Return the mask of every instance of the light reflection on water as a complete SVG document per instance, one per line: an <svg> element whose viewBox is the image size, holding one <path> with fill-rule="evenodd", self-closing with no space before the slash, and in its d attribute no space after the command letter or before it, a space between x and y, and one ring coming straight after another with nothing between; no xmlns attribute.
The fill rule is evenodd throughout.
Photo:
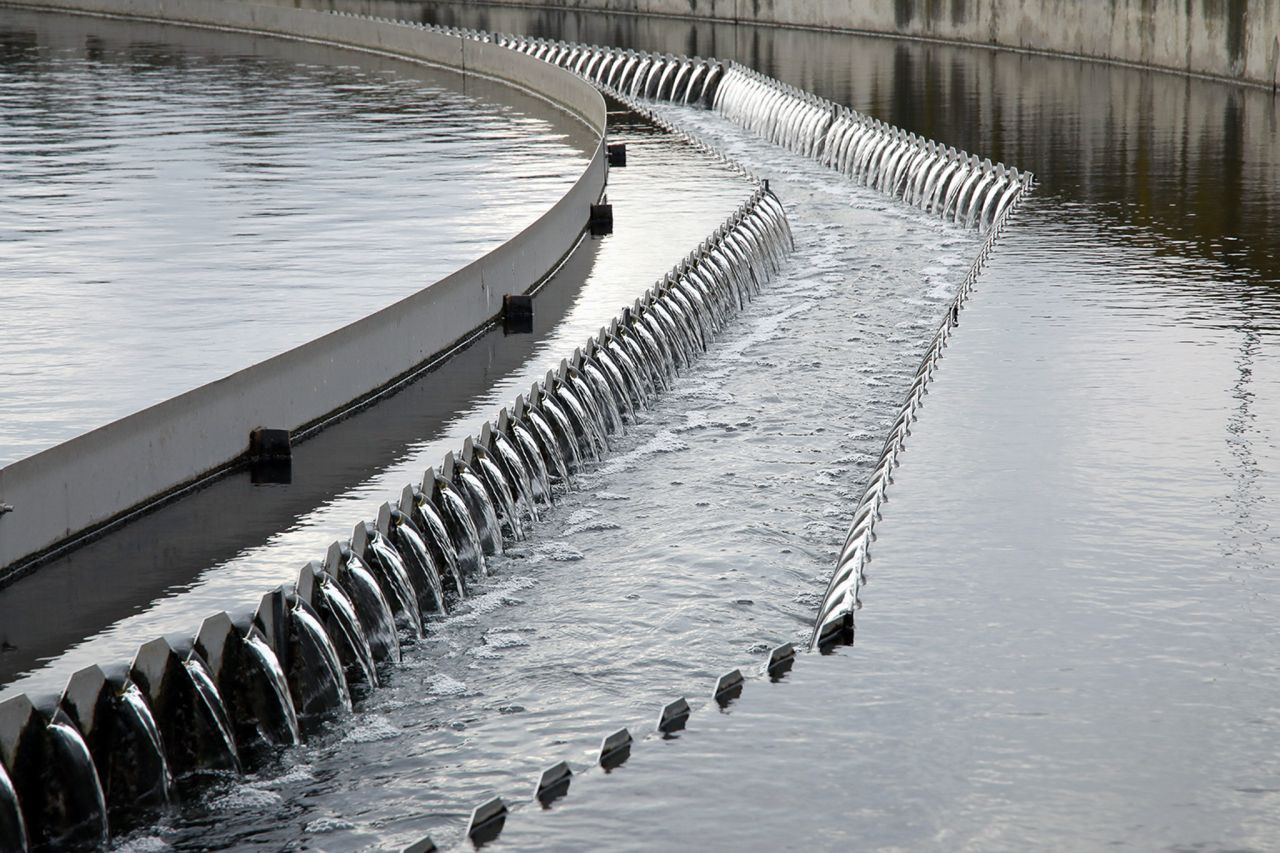
<svg viewBox="0 0 1280 853"><path fill-rule="evenodd" d="M357 68L352 53L266 39L221 35L211 51L208 33L0 10L0 278L0 410L0 466L300 344L396 301L470 262L532 222L570 187L586 164L587 130L534 99L492 84L471 82L463 95L461 78L413 64L370 58Z"/></svg>

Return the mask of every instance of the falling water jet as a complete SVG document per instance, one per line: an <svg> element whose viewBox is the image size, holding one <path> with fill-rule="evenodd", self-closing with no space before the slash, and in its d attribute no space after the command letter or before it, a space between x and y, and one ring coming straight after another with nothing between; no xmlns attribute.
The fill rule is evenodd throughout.
<svg viewBox="0 0 1280 853"><path fill-rule="evenodd" d="M180 788L190 787L198 777L207 774L240 773L241 764L225 708L201 660L182 653L166 638L158 638L140 646L131 665L130 678L142 692L159 730L168 765Z"/></svg>
<svg viewBox="0 0 1280 853"><path fill-rule="evenodd" d="M608 421L607 426L610 432L625 435L625 423L629 420L634 423L634 412L631 408L629 398L620 386L620 376L616 379L603 367L596 355L597 346L594 339L588 342L586 354L581 357L579 372L594 394L597 405Z"/></svg>
<svg viewBox="0 0 1280 853"><path fill-rule="evenodd" d="M462 448L461 460L479 480L484 488L491 504L498 514L501 526L507 530L510 539L518 541L525 538L524 528L521 522L521 510L517 507L516 491L513 485L501 468L483 448L479 447L471 437L467 437Z"/></svg>
<svg viewBox="0 0 1280 853"><path fill-rule="evenodd" d="M399 662L402 656L395 626L394 615L377 581L346 543L335 542L330 545L324 564L324 571L340 585L353 605L375 661Z"/></svg>
<svg viewBox="0 0 1280 853"><path fill-rule="evenodd" d="M415 594L420 614L435 613L445 614L447 610L439 568L427 547L422 534L409 516L395 505L388 502L380 506L375 526L380 536L391 544L405 568Z"/></svg>
<svg viewBox="0 0 1280 853"><path fill-rule="evenodd" d="M350 695L338 654L314 611L286 587L282 586L263 597L252 620L279 661L285 677L301 729L304 734L317 730L322 721L338 712L351 711Z"/></svg>
<svg viewBox="0 0 1280 853"><path fill-rule="evenodd" d="M535 444L528 448L522 448L514 430L515 425L505 406L499 413L494 426L487 421L481 430L480 441L501 463L509 478L522 493L528 509L530 521L536 523L541 520L537 504L551 505L553 498L549 475Z"/></svg>
<svg viewBox="0 0 1280 853"><path fill-rule="evenodd" d="M550 479L553 473L556 478L551 482L567 490L572 488L568 464L560 449L560 444L555 431L545 417L526 402L523 395L518 395L512 407L513 434L520 438L521 444L528 456L535 456L541 459ZM534 400L539 388L535 384L529 398Z"/></svg>
<svg viewBox="0 0 1280 853"><path fill-rule="evenodd" d="M244 762L266 759L276 748L297 745L300 741L300 731L296 712L280 662L250 617L242 618L238 625L226 612L207 617L194 641L194 650L204 662L221 698L239 754Z"/></svg>
<svg viewBox="0 0 1280 853"><path fill-rule="evenodd" d="M518 452L500 432L487 420L482 426L480 434L475 441L474 450L478 458L487 458L498 468L508 484L510 498L525 519L535 525L539 520L533 482L533 475Z"/></svg>
<svg viewBox="0 0 1280 853"><path fill-rule="evenodd" d="M566 468L576 474L583 470L583 460L577 433L567 414L555 397L553 389L540 387L535 385L530 394L531 418L541 416L546 425L559 454L564 461Z"/></svg>
<svg viewBox="0 0 1280 853"><path fill-rule="evenodd" d="M417 593L412 584L400 556L370 522L358 522L353 530L351 545L352 551L375 577L396 619L397 627L406 631L415 639L422 639L422 620Z"/></svg>
<svg viewBox="0 0 1280 853"><path fill-rule="evenodd" d="M448 527L449 533L457 555L459 566L468 579L485 577L487 571L484 559L483 543L464 499L447 479L439 475L429 467L424 474L422 490L431 492L431 500Z"/></svg>
<svg viewBox="0 0 1280 853"><path fill-rule="evenodd" d="M442 463L441 474L455 489L462 498L478 532L485 556L499 555L503 553L503 545L500 523L494 506L483 483L466 464L449 452Z"/></svg>
<svg viewBox="0 0 1280 853"><path fill-rule="evenodd" d="M403 488L399 503L401 510L407 512L422 536L423 541L436 565L441 569L439 575L447 605L451 607L457 601L466 597L467 591L464 572L459 563L459 556L450 534L447 522L420 486L409 484Z"/></svg>
<svg viewBox="0 0 1280 853"><path fill-rule="evenodd" d="M610 433L608 423L591 387L582 377L580 370L581 358L580 350L576 350L572 359L562 359L555 375L555 382L557 389L565 387L576 401L582 413L583 423L598 459L602 460L609 451L608 437Z"/></svg>
<svg viewBox="0 0 1280 853"><path fill-rule="evenodd" d="M593 462L600 462L601 456L594 421L585 409L583 403L578 399L577 392L551 373L543 385L551 392L544 400L544 406L550 406L553 402L558 404L569 426L570 434L584 455Z"/></svg>
<svg viewBox="0 0 1280 853"><path fill-rule="evenodd" d="M129 680L127 668L119 667L109 676L100 666L92 665L76 672L67 683L59 702L61 708L83 737L96 769L107 808L108 822L113 831L118 833L154 820L171 802L174 784L165 757L158 728L138 687ZM0 849L4 849L3 833L0 829Z"/></svg>
<svg viewBox="0 0 1280 853"><path fill-rule="evenodd" d="M26 843L31 851L94 850L105 847L108 836L107 812L103 794L89 750L68 716L57 706L57 697L47 697L34 702L24 694L0 703L0 767L6 770L22 812L21 822L25 825ZM0 811L8 795L6 791L0 798ZM16 836L16 828L11 825L5 832Z"/></svg>
<svg viewBox="0 0 1280 853"><path fill-rule="evenodd" d="M3 764L0 760L0 850L13 851L17 853L27 853L28 849L26 828L16 790Z"/></svg>
<svg viewBox="0 0 1280 853"><path fill-rule="evenodd" d="M380 682L374 661L373 651L361 625L354 605L336 581L324 572L322 566L313 561L306 564L300 571L295 590L299 598L315 612L338 654L348 686L354 696L358 691L362 695L379 686Z"/></svg>

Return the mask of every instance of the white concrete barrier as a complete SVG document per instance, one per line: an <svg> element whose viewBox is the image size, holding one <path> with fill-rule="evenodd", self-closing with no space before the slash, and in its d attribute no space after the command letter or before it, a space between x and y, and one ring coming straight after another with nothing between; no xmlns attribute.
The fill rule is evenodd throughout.
<svg viewBox="0 0 1280 853"><path fill-rule="evenodd" d="M461 270L396 303L322 337L0 469L0 502L13 508L0 516L0 583L13 578L68 543L98 531L230 465L247 451L250 431L259 427L295 430L332 416L473 335L500 314L502 295L529 291L574 248L588 222L590 206L601 197L606 181L605 103L594 87L566 71L501 47L400 25L310 11L216 0L36 0L21 5L280 35L396 55L503 82L534 93L586 123L599 139L586 169L565 196L518 235Z"/></svg>

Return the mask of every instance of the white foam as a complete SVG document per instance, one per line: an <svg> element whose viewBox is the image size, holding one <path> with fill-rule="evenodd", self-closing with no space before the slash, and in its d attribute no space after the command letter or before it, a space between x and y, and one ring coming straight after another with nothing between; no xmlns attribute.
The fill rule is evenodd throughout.
<svg viewBox="0 0 1280 853"><path fill-rule="evenodd" d="M158 853L172 849L170 845L162 838L152 835L128 839L113 848L117 853Z"/></svg>
<svg viewBox="0 0 1280 853"><path fill-rule="evenodd" d="M465 694L467 690L466 684L444 673L436 673L427 678L425 685L428 693L435 696L457 696Z"/></svg>
<svg viewBox="0 0 1280 853"><path fill-rule="evenodd" d="M252 786L246 785L237 788L216 799L212 803L213 809L226 811L235 810L266 810L282 803L283 799L279 793Z"/></svg>
<svg viewBox="0 0 1280 853"><path fill-rule="evenodd" d="M344 736L343 743L371 743L394 739L400 736L401 730L394 725L386 718L381 716L371 715L362 720Z"/></svg>
<svg viewBox="0 0 1280 853"><path fill-rule="evenodd" d="M512 648L527 647L530 643L525 639L517 634L504 632L502 633L495 632L487 634L484 638L485 644L494 649L507 649Z"/></svg>
<svg viewBox="0 0 1280 853"><path fill-rule="evenodd" d="M338 818L332 817L323 817L312 821L305 825L304 831L308 833L319 834L343 830L354 829L354 824L348 821Z"/></svg>
<svg viewBox="0 0 1280 853"><path fill-rule="evenodd" d="M549 541L540 544L539 551L541 556L556 562L572 562L584 559L582 552L561 541Z"/></svg>

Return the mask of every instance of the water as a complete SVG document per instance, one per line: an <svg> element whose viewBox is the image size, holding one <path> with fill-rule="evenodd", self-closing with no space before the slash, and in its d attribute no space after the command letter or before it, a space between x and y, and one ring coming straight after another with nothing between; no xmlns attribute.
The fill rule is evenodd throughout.
<svg viewBox="0 0 1280 853"><path fill-rule="evenodd" d="M591 143L587 129L533 98L491 83L472 81L425 67L299 43L0 9L0 276L5 282L0 308L0 466L313 339L421 289L517 234L559 199L583 171Z"/></svg>
<svg viewBox="0 0 1280 853"><path fill-rule="evenodd" d="M465 609L437 623L350 720L289 756L287 767L306 767L307 779L274 786L273 822L266 826L257 807L233 807L217 795L160 835L179 850L192 845L283 847L299 839L334 851L395 847L429 832L438 842L456 838L472 808L494 792L514 801L526 799L538 771L561 759L582 770L604 734L626 721L643 728L666 698L702 693L728 665L751 662L778 642L804 639L843 525L843 505L851 501L898 407L899 394L966 269L979 238L899 208L871 191L832 184L828 170L771 148L707 114L686 113L770 176L788 205L797 237L796 260L667 394L537 526L527 542L510 547ZM828 379L833 374L851 377L837 388Z"/></svg>
<svg viewBox="0 0 1280 853"><path fill-rule="evenodd" d="M713 27L636 19L477 10L520 30L555 21L565 37L727 55L923 134L1033 170L1044 181L1001 245L961 321L902 458L875 544L856 645L832 658L802 660L790 685L749 690L727 717L698 708L683 739L643 746L617 774L584 774L549 818L524 812L507 825L511 846L565 849L727 843L698 833L728 826L746 846L1023 849L1034 847L1274 848L1276 839L1274 541L1267 514L1276 492L1275 371L1275 110L1262 94L1118 68L840 36ZM523 545L512 549L467 611L439 624L347 724L287 755L283 765L211 798L156 834L178 847L311 844L335 850L396 846L425 834L454 841L471 808L493 793L527 802L536 773L562 758L583 771L604 734L624 724L651 731L658 707L678 695L705 696L716 676L784 640L804 640L845 526L922 348L976 247L974 238L835 180L831 173L698 118L774 181L791 212L799 244L791 268ZM328 521L322 515L244 556L268 563L316 556ZM352 492L363 509L411 477L389 465ZM653 244L704 234L656 206L648 186L646 227L671 225ZM124 648L129 621L79 650ZM472 428L514 390L464 409ZM166 611L175 623L208 603L192 595ZM604 241L596 270L629 268ZM428 13L408 4L373 4L381 14Z"/></svg>
<svg viewBox="0 0 1280 853"><path fill-rule="evenodd" d="M891 41L633 19L610 22L578 14L493 12L523 18L522 27L567 26L572 38L623 37L639 48L692 50L729 56L918 132L1034 170L1042 183L999 248L956 332L902 460L872 554L855 646L834 658L802 662L793 685L747 695L729 717L695 715L685 739L637 753L627 770L583 783L560 810L508 826L513 849L725 845L904 849L1273 849L1280 834L1274 812L1280 772L1274 760L1276 536L1268 519L1278 491L1276 354L1277 103L1266 93L1121 68Z"/></svg>

